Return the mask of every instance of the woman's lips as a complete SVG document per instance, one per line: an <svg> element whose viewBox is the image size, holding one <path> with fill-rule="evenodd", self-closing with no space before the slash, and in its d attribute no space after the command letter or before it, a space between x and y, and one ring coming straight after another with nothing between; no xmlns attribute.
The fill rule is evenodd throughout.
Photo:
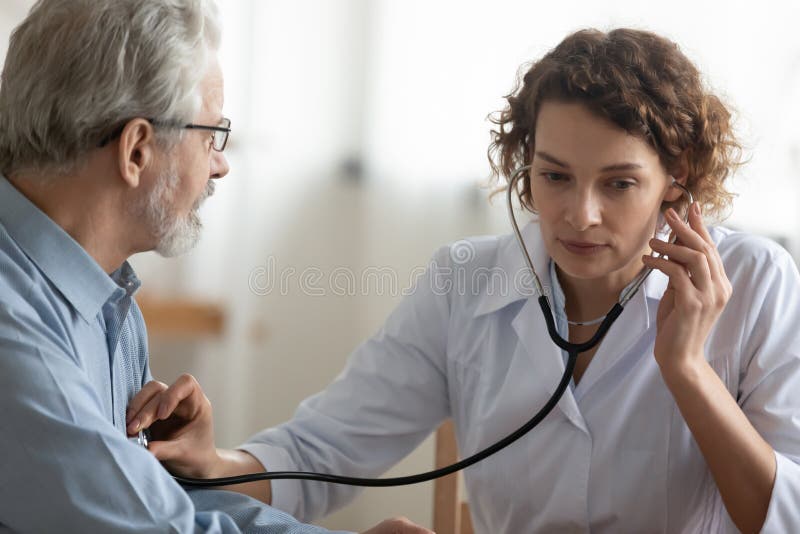
<svg viewBox="0 0 800 534"><path fill-rule="evenodd" d="M607 245L597 243L573 241L558 240L559 242L567 251L578 255L589 256L600 252L607 248Z"/></svg>

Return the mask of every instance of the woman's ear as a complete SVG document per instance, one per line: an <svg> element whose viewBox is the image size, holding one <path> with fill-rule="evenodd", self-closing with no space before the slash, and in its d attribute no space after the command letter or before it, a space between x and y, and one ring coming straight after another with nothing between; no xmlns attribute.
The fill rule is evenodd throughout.
<svg viewBox="0 0 800 534"><path fill-rule="evenodd" d="M686 186L688 177L688 161L685 153L683 154L673 169L670 175L673 181L685 186ZM666 193L664 199L665 202L674 202L680 199L683 195L682 189L671 184Z"/></svg>
<svg viewBox="0 0 800 534"><path fill-rule="evenodd" d="M143 173L151 164L154 157L155 134L152 124L144 119L138 118L132 120L124 127L119 140L118 163L121 177L132 188L138 187Z"/></svg>

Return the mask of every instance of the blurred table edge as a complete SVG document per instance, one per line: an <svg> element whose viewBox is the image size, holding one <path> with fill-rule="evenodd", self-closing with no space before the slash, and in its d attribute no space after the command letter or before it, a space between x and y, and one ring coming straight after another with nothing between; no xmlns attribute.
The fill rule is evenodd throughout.
<svg viewBox="0 0 800 534"><path fill-rule="evenodd" d="M225 330L226 320L226 310L222 303L187 297L177 297L173 298L157 297L151 294L137 294L136 299L143 315L149 336L164 338L183 338L206 337L211 338L221 336Z"/></svg>

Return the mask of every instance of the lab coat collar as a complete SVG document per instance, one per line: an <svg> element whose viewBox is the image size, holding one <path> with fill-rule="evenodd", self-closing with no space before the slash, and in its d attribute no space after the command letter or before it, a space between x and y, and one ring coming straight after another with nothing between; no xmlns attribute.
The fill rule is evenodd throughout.
<svg viewBox="0 0 800 534"><path fill-rule="evenodd" d="M508 291L493 292L482 295L474 313L475 317L495 312L513 303L531 298L538 298L535 288L520 248L514 234L502 236L496 252L495 266L499 267L509 280ZM551 286L548 266L550 258L545 248L540 232L538 223L531 221L520 230L531 257L532 261L546 294L550 296Z"/></svg>

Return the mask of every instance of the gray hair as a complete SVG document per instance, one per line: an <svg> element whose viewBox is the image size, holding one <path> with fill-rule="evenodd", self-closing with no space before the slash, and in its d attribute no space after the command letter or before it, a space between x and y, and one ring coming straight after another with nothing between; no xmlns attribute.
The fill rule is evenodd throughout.
<svg viewBox="0 0 800 534"><path fill-rule="evenodd" d="M39 0L12 34L0 84L0 171L7 174L28 171L70 172L85 154L117 131L128 121L136 117L190 122L202 105L198 89L210 54L220 47L220 26L215 0ZM180 139L180 129L158 133L162 143L170 147Z"/></svg>

